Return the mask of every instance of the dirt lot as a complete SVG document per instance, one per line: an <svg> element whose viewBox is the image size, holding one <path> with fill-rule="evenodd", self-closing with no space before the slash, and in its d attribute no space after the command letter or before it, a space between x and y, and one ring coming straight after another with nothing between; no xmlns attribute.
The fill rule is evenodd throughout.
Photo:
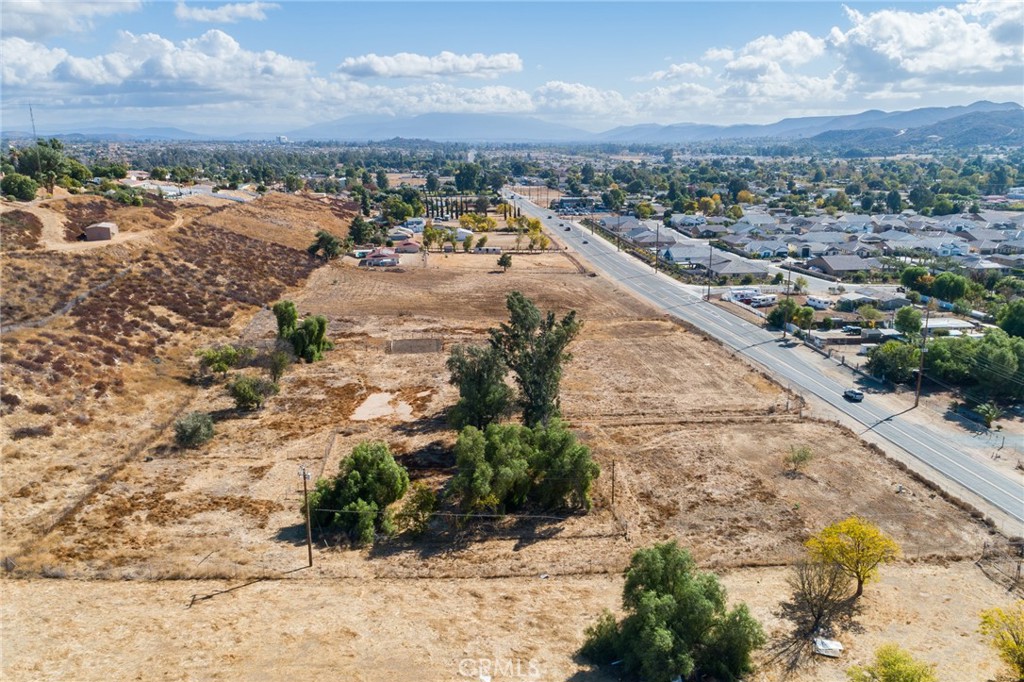
<svg viewBox="0 0 1024 682"><path fill-rule="evenodd" d="M3 674L14 679L140 677L281 679L301 665L342 671L351 679L460 679L462 659L535 661L543 679L607 679L583 671L573 656L585 627L604 607L617 607L623 569L635 547L675 537L706 567L721 571L735 598L748 601L777 643L789 627L778 615L786 570L809 533L850 514L865 515L900 541L906 558L868 592L857 620L841 633L853 661L864 660L879 642L896 641L941 665L942 679L989 680L996 664L974 631L977 610L1007 601L1004 592L969 563L994 536L984 527L841 427L802 415L797 399L702 336L664 318L557 253L518 255L504 274L491 256L464 254L413 256L396 270L368 270L346 258L312 270L302 249L317 228L344 232L344 219L330 206L297 197L271 197L205 214L162 236L152 262L137 254L141 283L126 290L108 287L83 303L110 318L111 300L130 312L107 338L71 314L4 335L5 391L19 398L4 401L3 551L13 574L3 579ZM359 552L332 538L318 539L314 570L291 572L305 565L299 465L330 475L353 446L364 439L384 439L416 478L440 489L451 476L454 433L445 426L444 412L457 398L444 367L447 352L389 353L389 342L413 339L451 344L483 341L487 329L505 318L504 298L519 289L545 310L576 309L585 324L563 382L562 412L602 465L591 513L560 519L515 519L458 529L438 519L424 541L393 540ZM321 363L293 366L263 411L236 414L221 384L190 386L194 348L228 340L268 349L276 328L266 304L283 296L293 299L301 312L326 315L335 347ZM191 409L215 414L217 436L197 451L174 448L169 423ZM96 359L120 384L94 388L97 377L53 371L76 335L83 337L73 354L84 365ZM190 318L169 308L176 298L197 295L175 273L205 284L202 314ZM781 458L796 445L809 445L816 456L801 474L786 473ZM817 661L789 680L843 680L841 667ZM165 313L173 329L145 317L147 309ZM765 652L763 680L781 677ZM52 428L15 439L17 429ZM191 597L231 590L191 605Z"/></svg>

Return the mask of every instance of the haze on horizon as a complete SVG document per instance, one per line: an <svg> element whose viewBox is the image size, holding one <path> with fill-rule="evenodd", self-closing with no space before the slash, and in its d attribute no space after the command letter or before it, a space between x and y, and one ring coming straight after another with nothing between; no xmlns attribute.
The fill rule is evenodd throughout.
<svg viewBox="0 0 1024 682"><path fill-rule="evenodd" d="M639 123L771 123L783 118L970 104L978 100L1021 102L1024 97L1024 2L975 0L963 3L707 2L318 2L300 1L213 3L191 2L4 0L2 14L0 83L3 130L28 130L30 103L40 131L70 131L76 126L170 126L208 134L290 130L352 115L413 116L427 112L523 114L592 131Z"/></svg>

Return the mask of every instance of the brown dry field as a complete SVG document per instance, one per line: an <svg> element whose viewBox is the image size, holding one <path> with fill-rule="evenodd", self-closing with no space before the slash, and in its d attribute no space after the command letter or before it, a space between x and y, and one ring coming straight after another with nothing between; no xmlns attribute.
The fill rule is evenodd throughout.
<svg viewBox="0 0 1024 682"><path fill-rule="evenodd" d="M777 644L790 629L780 615L786 571L810 533L854 513L872 520L902 543L905 558L868 589L856 619L839 634L850 651L844 663L809 661L788 680L841 680L844 665L865 660L877 644L892 640L940 666L941 679L988 680L999 668L974 630L978 610L1011 600L970 562L993 537L987 527L945 500L846 429L799 408L795 397L699 334L674 323L599 278L587 276L562 253L518 255L504 275L491 256L467 254L412 256L397 270L366 270L345 259L314 269L257 269L257 262L298 261L317 228L344 234L346 220L328 205L298 197L272 195L248 205L200 209L168 234L154 237L165 272L185 248L211 251L181 264L211 290L203 315L191 320L168 312L173 329L142 320L105 341L67 316L4 334L4 392L18 395L18 405L4 401L1 507L5 558L0 674L6 679L174 678L179 679L278 679L293 676L298 665L342 672L350 679L459 679L462 659L534 660L543 679L610 680L573 658L585 628L603 608L618 608L622 571L634 549L671 537L692 550L701 566L721 572L733 600L746 600ZM563 381L563 414L602 465L591 513L560 519L512 519L458 529L438 520L423 541L394 540L356 551L333 539L318 539L313 570L306 570L299 465L330 475L353 446L364 439L384 439L415 478L439 489L452 474L451 433L443 416L458 394L447 382L446 353L388 354L389 340L437 338L445 345L483 341L487 329L505 318L504 297L519 289L545 310L577 310L584 326ZM228 341L268 348L276 336L273 315L263 306L286 295L301 312L326 315L335 347L321 363L293 366L262 411L237 415L219 383L205 388L188 384L195 348ZM175 417L195 409L216 414L217 436L197 451L177 449L169 427ZM810 445L816 457L799 476L784 473L781 458L793 445ZM72 342L82 366L101 356L87 381L54 370ZM146 285L116 299L169 306L178 289L156 290ZM65 256L150 264L137 249L123 244L116 260L103 252ZM782 670L765 651L757 679L781 679ZM204 274L211 268L233 268L230 283ZM50 425L53 434L15 437L16 431ZM100 392L91 383L102 374L121 382ZM125 342L135 350L105 362Z"/></svg>

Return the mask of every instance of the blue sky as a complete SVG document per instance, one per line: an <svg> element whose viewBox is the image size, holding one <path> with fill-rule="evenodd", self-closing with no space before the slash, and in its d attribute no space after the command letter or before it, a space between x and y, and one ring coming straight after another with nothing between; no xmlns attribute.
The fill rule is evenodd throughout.
<svg viewBox="0 0 1024 682"><path fill-rule="evenodd" d="M982 99L1020 102L1024 97L1024 4L1018 0L971 0L963 3L705 2L455 2L249 1L226 3L129 0L88 1L3 0L0 77L3 129L26 129L30 103L41 131L100 125L172 125L202 133L287 132L307 125L352 115L407 116L431 112L523 114L593 130L638 123L768 123L785 117L966 104Z"/></svg>

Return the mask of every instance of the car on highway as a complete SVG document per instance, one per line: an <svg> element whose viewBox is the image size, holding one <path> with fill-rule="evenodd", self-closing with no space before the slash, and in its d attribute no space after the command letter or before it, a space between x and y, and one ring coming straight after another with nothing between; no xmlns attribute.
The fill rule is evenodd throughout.
<svg viewBox="0 0 1024 682"><path fill-rule="evenodd" d="M565 226L564 229L564 231L571 231L571 228L569 226Z"/></svg>
<svg viewBox="0 0 1024 682"><path fill-rule="evenodd" d="M860 390L851 388L845 390L843 394L844 398L852 402L859 402L863 400L864 396L863 392Z"/></svg>
<svg viewBox="0 0 1024 682"><path fill-rule="evenodd" d="M589 244L589 241L585 239L581 242L584 244Z"/></svg>

